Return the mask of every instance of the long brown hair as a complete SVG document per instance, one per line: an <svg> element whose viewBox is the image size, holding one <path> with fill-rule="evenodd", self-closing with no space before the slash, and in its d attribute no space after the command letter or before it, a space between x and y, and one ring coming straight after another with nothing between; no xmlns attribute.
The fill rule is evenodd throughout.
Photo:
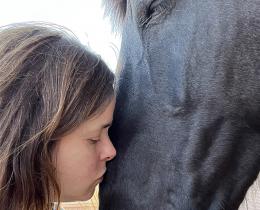
<svg viewBox="0 0 260 210"><path fill-rule="evenodd" d="M102 110L111 99L114 93L113 89L114 75L100 58L88 50L79 41L70 31L58 25L32 22L28 23L13 24L0 28L0 210L49 210L53 201L53 194L59 201L60 191L55 175L55 168L51 159L51 153L57 139L77 126L85 120Z"/></svg>

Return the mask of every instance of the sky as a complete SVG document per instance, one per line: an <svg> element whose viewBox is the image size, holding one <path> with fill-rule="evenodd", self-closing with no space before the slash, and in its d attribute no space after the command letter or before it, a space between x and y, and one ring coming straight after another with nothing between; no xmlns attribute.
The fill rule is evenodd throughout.
<svg viewBox="0 0 260 210"><path fill-rule="evenodd" d="M103 58L110 68L114 71L116 67L116 62L118 57L120 46L120 35L112 33L111 26L108 18L104 18L103 13L102 0L24 0L9 0L1 2L0 13L0 26L1 26L16 22L31 21L46 21L62 25L70 29L78 36L82 43L88 46Z"/></svg>

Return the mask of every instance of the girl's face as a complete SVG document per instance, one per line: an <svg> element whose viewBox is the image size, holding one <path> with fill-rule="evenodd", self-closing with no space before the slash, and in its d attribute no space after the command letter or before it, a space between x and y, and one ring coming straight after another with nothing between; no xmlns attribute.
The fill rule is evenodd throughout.
<svg viewBox="0 0 260 210"><path fill-rule="evenodd" d="M87 200L91 198L97 185L102 181L103 176L106 171L106 162L114 158L116 154L116 150L112 144L108 135L108 130L112 122L115 104L115 100L114 98L102 113L86 121L70 133L62 138L58 141L53 153L57 171L57 178L60 185L61 193L61 201L72 201Z"/></svg>

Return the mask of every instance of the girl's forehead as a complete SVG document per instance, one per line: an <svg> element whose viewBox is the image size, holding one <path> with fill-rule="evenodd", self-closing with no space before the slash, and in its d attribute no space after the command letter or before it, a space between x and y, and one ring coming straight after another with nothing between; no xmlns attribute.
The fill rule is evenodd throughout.
<svg viewBox="0 0 260 210"><path fill-rule="evenodd" d="M98 132L102 129L110 127L112 123L113 119L113 115L115 104L115 99L113 99L105 108L103 112L96 115L91 118L84 121L75 129L75 131L80 133L80 135L86 135L92 133Z"/></svg>

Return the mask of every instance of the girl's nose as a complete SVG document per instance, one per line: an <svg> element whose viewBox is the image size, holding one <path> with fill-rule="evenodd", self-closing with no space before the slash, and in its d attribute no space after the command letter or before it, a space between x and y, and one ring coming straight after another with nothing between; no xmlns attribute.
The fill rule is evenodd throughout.
<svg viewBox="0 0 260 210"><path fill-rule="evenodd" d="M101 155L101 159L107 161L109 161L113 159L116 155L116 150L111 141L109 137L107 137L105 141L104 142L104 143Z"/></svg>

